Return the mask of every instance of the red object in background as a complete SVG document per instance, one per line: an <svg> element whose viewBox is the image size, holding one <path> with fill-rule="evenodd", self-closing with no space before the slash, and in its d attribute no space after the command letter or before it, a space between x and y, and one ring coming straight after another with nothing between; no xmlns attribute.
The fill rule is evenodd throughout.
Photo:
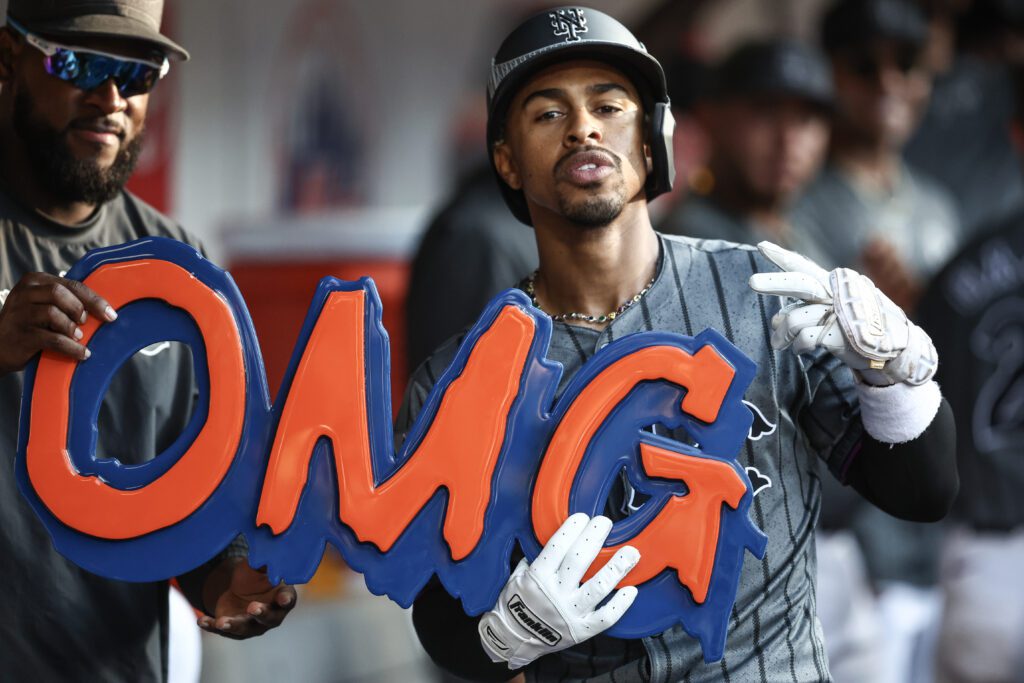
<svg viewBox="0 0 1024 683"><path fill-rule="evenodd" d="M178 95L176 75L183 63L174 61L167 77L162 80L150 95L147 110L144 145L136 168L127 185L127 189L164 214L172 210L172 180L174 153L176 138L174 125ZM174 38L174 19L170 3L165 9L161 32Z"/></svg>
<svg viewBox="0 0 1024 683"><path fill-rule="evenodd" d="M392 406L395 415L403 397L408 376L405 343L405 303L410 271L407 262L388 260L303 262L277 263L240 260L231 264L229 270L243 295L254 324L265 363L271 399L275 398L290 360L300 330L320 279L329 276L351 281L367 275L375 281L383 307L383 324L390 338Z"/></svg>

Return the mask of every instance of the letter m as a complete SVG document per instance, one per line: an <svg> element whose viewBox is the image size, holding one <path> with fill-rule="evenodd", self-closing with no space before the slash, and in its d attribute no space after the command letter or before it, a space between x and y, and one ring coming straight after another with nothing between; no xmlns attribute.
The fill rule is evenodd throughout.
<svg viewBox="0 0 1024 683"><path fill-rule="evenodd" d="M380 304L371 281L363 279L356 285L328 280L323 283L315 301L324 300L318 316L307 318L308 342L294 353L290 378L273 409L280 414L269 457L268 466L256 521L280 535L292 524L307 479L314 447L321 438L330 441L337 477L339 519L359 538L386 553L439 489L446 488L449 498L443 531L454 561L467 557L480 541L491 493L492 478L504 443L509 411L519 393L522 375L536 331L533 319L520 308L508 304L498 309L488 329L474 328L452 366L462 370L453 378L447 373L431 395L399 457L395 458L391 426L386 334L380 324Z"/></svg>

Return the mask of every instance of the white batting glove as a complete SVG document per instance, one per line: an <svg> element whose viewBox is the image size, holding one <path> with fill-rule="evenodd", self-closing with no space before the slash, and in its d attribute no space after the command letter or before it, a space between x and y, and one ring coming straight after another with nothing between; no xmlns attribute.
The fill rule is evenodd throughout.
<svg viewBox="0 0 1024 683"><path fill-rule="evenodd" d="M478 629L483 647L494 663L506 661L510 669L523 667L540 657L578 644L613 626L632 604L637 594L636 587L621 588L601 609L596 607L639 562L639 551L630 546L621 547L609 562L581 587L580 581L602 548L613 524L608 518L599 515L591 519L585 514L579 513L573 515L558 529L532 564L523 559L512 574L493 609L485 614L479 623Z"/></svg>
<svg viewBox="0 0 1024 683"><path fill-rule="evenodd" d="M803 256L766 241L758 244L759 251L786 272L754 274L749 281L749 287L762 294L792 297L802 301L785 306L772 320L772 346L777 349L791 347L798 355L822 346L859 373L864 381L877 387L903 383L920 386L930 381L937 368L937 354L929 336L920 328L908 320L907 315L866 277L850 269L839 268L829 272Z"/></svg>

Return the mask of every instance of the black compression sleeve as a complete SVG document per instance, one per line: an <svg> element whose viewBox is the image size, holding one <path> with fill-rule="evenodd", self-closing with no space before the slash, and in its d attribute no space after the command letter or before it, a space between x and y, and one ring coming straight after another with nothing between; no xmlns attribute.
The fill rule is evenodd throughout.
<svg viewBox="0 0 1024 683"><path fill-rule="evenodd" d="M477 627L479 618L466 615L459 601L448 594L435 578L421 592L415 601L412 616L414 626L420 641L426 652L437 665L453 674L474 681L506 681L517 675L518 671L510 670L505 663L494 664L481 647Z"/></svg>
<svg viewBox="0 0 1024 683"><path fill-rule="evenodd" d="M865 434L860 452L856 455L847 475L847 482L877 507L898 518L919 522L933 522L942 519L949 511L957 494L959 483L956 461L956 436L953 412L944 398L935 418L922 435L912 441L895 445L880 442Z"/></svg>

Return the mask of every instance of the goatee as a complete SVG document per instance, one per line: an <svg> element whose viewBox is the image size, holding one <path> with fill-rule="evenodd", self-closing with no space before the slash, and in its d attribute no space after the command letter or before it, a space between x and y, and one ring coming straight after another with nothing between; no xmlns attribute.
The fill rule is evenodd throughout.
<svg viewBox="0 0 1024 683"><path fill-rule="evenodd" d="M29 151L30 171L41 186L48 188L55 198L65 203L84 203L92 205L100 205L113 199L120 193L135 169L141 151L143 140L142 131L126 143L122 144L112 164L104 170L96 161L76 159L64 137L65 131L57 131L38 121L33 115L38 108L29 94L22 90L15 95L13 123L16 134L24 141Z"/></svg>

